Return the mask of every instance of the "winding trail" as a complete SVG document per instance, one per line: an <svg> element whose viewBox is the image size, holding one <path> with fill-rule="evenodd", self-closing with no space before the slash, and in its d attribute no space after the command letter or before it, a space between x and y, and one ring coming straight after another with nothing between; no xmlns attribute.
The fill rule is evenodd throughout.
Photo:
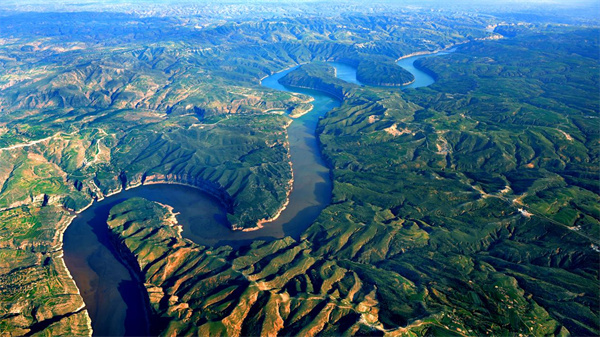
<svg viewBox="0 0 600 337"><path fill-rule="evenodd" d="M73 132L69 134L65 134L61 132L59 132L51 136L37 140L19 144L13 145L8 147L0 148L0 151L8 151L32 146L52 139L60 137L62 135L68 135L70 136L75 134L77 132Z"/></svg>

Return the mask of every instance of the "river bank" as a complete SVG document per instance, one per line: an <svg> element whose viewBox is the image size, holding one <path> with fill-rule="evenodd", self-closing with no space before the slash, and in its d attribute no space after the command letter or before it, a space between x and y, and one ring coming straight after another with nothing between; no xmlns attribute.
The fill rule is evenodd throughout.
<svg viewBox="0 0 600 337"><path fill-rule="evenodd" d="M66 252L66 264L71 271L86 303L96 334L103 335L145 334L135 326L142 326L147 319L143 316L144 298L138 295L141 288L137 287L138 282L130 269L117 257L118 253L110 241L106 220L111 207L129 198L140 197L173 207L173 212L179 212L175 219L182 228L181 236L198 244L215 247L227 245L237 248L257 240L274 240L289 236L297 238L316 218L322 209L329 204L331 197L331 183L329 170L321 157L315 131L319 118L339 103L331 97L311 91L314 107L311 112L293 120L287 127L287 138L292 174L286 200L280 209L271 216L276 220L260 222L261 229L252 231L232 231L226 217L228 204L224 203L218 195L192 184L176 181L175 177L148 176L141 185L133 181L118 193L95 202L79 214L65 234ZM264 85L276 90L290 91L278 83L278 77L286 75L284 71L263 80Z"/></svg>
<svg viewBox="0 0 600 337"><path fill-rule="evenodd" d="M77 258L66 264L71 271L71 265L76 270L73 274L88 308L93 308L91 318L93 326L114 326L120 335L125 331L134 332L134 325L144 324L147 318L139 315L142 311L133 308L144 308L144 299L130 294L139 293L139 282L115 255L116 251L110 242L106 220L112 206L132 197L142 197L171 207L170 212L179 214L174 216L183 237L199 244L215 247L229 245L235 249L259 239L268 241L290 236L298 239L302 232L312 224L324 208L330 203L332 190L331 173L321 154L319 141L315 134L320 117L340 104L339 100L325 93L313 90L293 89L293 92L313 96L313 111L295 119L287 126L287 139L292 170L292 176L285 203L274 215L275 220L259 222L260 230L248 231L232 231L227 221L225 205L219 197L193 185L155 176L147 177L141 185L134 188L126 188L119 193L95 203L77 216L65 234L65 243L69 242L70 254ZM261 79L261 84L275 90L292 91L277 81L298 66L294 66ZM99 334L115 335L111 331L99 330ZM71 228L73 236L67 237Z"/></svg>

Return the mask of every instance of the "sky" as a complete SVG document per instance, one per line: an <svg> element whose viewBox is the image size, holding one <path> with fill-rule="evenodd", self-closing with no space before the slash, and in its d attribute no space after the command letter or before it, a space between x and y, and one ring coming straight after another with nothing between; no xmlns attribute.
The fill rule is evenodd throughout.
<svg viewBox="0 0 600 337"><path fill-rule="evenodd" d="M100 11L104 10L119 11L123 9L153 5L161 6L168 5L189 5L193 4L200 5L214 4L223 6L230 4L235 5L252 4L256 5L273 4L287 5L297 3L305 4L313 2L318 2L331 5L336 4L344 5L348 4L357 6L383 5L429 7L440 9L456 9L465 10L474 9L480 11L490 11L503 12L518 11L524 9L576 9L588 11L586 16L595 15L600 11L600 0L50 0L0 0L0 8L21 11L43 11L47 10L54 11Z"/></svg>
<svg viewBox="0 0 600 337"><path fill-rule="evenodd" d="M521 4L548 4L566 6L577 6L598 4L600 0L373 0L368 2L370 3L413 4L455 4L486 5ZM93 5L108 4L143 3L157 4L178 3L279 3L295 3L320 2L315 0L220 0L126 0L56 0L49 2L53 4L95 4ZM46 0L3 0L2 4L19 5L36 4L36 5L50 3ZM348 3L348 0L330 0L327 2L333 2ZM362 1L352 1L359 4Z"/></svg>

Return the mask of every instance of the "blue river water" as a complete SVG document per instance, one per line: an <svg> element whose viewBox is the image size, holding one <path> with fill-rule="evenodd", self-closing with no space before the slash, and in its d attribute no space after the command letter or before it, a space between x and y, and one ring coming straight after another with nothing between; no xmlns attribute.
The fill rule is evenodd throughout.
<svg viewBox="0 0 600 337"><path fill-rule="evenodd" d="M445 55L451 53L455 50L453 49L445 51L441 51L436 53L414 56L398 60L396 64L408 71L415 77L415 81L408 85L400 87L403 89L407 89L425 87L435 83L435 79L431 75L416 67L415 68L414 62L419 59L427 57L431 57ZM341 79L347 82L359 85L365 85L358 80L356 75L357 71L355 67L344 63L336 62L329 62L336 70L336 76Z"/></svg>

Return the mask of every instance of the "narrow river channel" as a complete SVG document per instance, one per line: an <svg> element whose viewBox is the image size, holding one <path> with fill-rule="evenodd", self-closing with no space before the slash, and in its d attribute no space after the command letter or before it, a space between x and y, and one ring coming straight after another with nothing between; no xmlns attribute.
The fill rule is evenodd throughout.
<svg viewBox="0 0 600 337"><path fill-rule="evenodd" d="M262 81L262 85L270 89L302 93L313 97L314 110L295 120L288 128L291 158L294 174L294 182L288 205L278 219L267 224L262 230L251 232L232 232L228 227L225 210L215 198L197 189L180 185L164 184L141 186L104 199L79 214L66 231L64 237L65 262L81 293L92 321L92 327L96 336L136 336L149 334L144 289L124 264L111 243L106 222L110 209L115 205L129 198L140 197L170 205L179 213L177 219L184 229L183 236L199 244L215 246L227 244L237 248L258 239L272 240L286 236L298 237L330 202L332 187L329 172L321 156L315 132L320 117L341 103L334 98L316 91L291 88L282 85L277 81L294 68L270 75ZM434 82L431 76L414 68L411 64L422 55L401 60L397 63L411 71L417 80L408 87L426 86ZM360 85L356 78L356 69L340 63L333 63L339 78Z"/></svg>

